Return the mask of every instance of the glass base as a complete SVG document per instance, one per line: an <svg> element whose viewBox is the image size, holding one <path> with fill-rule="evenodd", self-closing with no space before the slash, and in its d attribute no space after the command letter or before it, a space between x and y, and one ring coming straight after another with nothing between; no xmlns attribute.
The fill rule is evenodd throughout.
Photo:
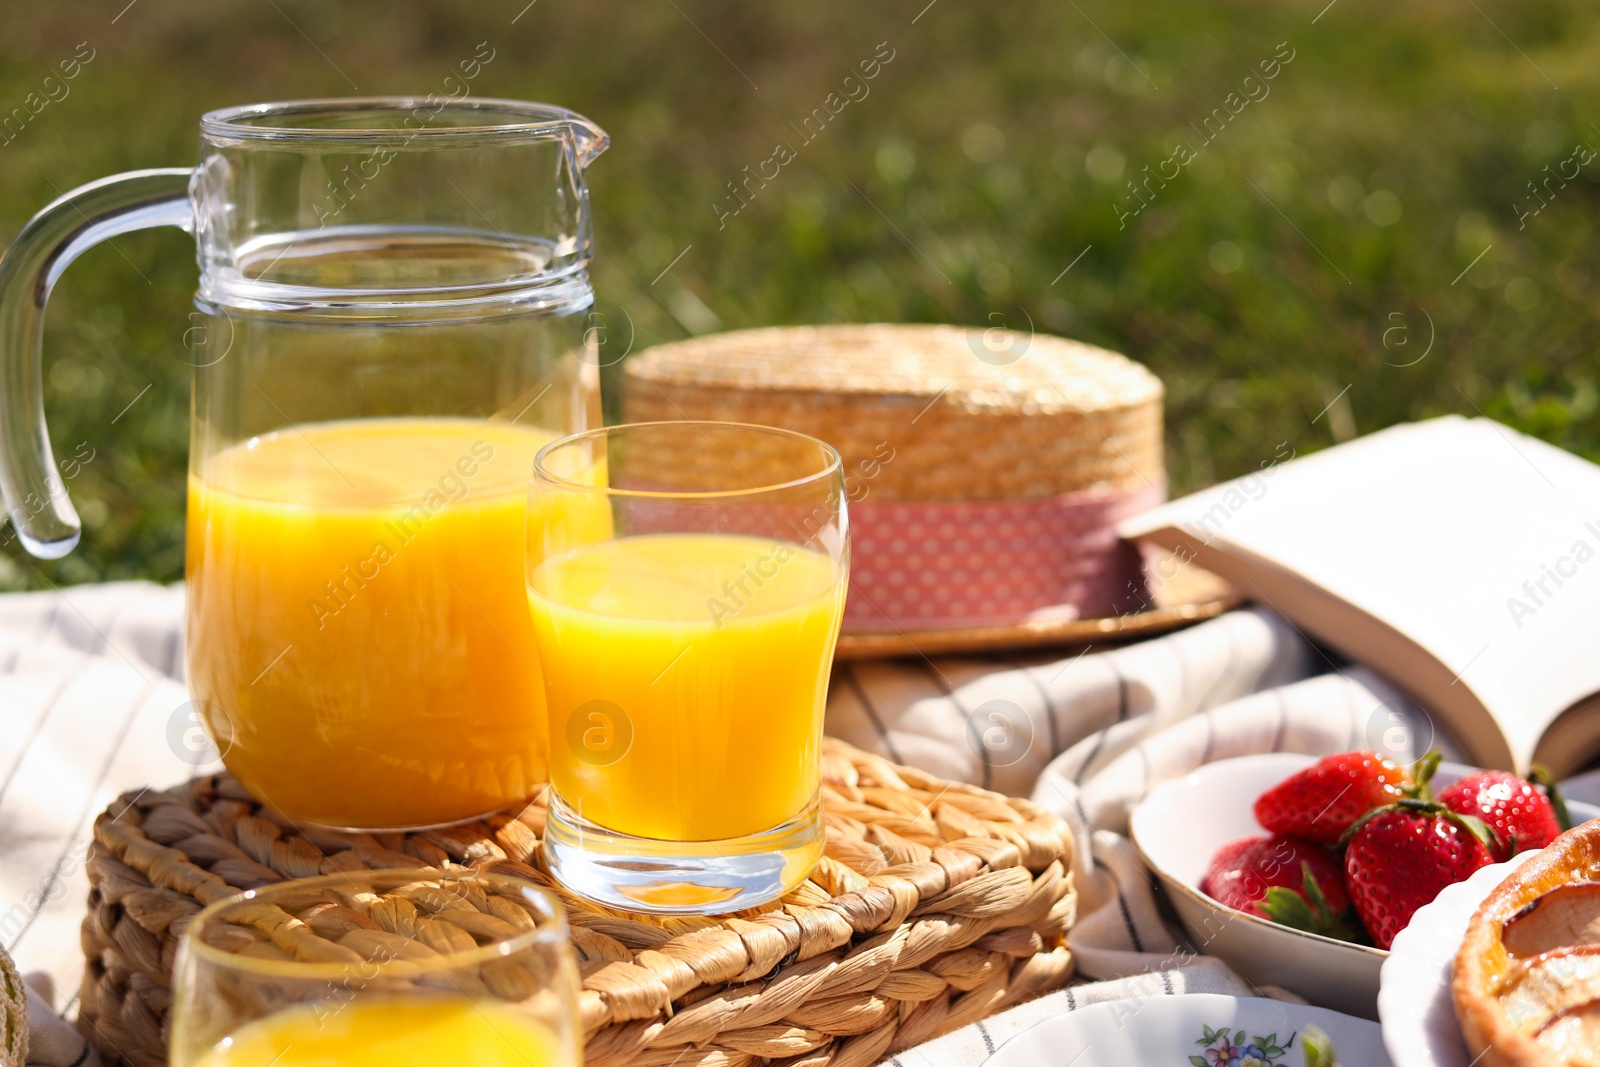
<svg viewBox="0 0 1600 1067"><path fill-rule="evenodd" d="M357 826L318 821L314 819L294 819L287 815L282 816L297 826L350 834L408 834L451 828L484 821L495 815L514 816L524 810L534 798L530 797L478 814L441 821L393 826Z"/></svg>
<svg viewBox="0 0 1600 1067"><path fill-rule="evenodd" d="M622 834L584 820L552 788L543 846L550 873L563 887L592 902L620 910L661 915L715 915L747 910L777 899L804 881L822 855L825 831L820 798L815 798L797 817L769 831L740 838L695 842L665 841Z"/></svg>

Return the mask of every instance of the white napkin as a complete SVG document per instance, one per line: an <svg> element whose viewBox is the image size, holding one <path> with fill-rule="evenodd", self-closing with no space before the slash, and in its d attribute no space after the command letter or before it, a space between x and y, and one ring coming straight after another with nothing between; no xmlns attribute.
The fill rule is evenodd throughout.
<svg viewBox="0 0 1600 1067"><path fill-rule="evenodd" d="M887 1061L905 1067L927 1063L962 1065L981 1063L1002 1040L1051 1015L1102 1000L1200 991L1299 999L1279 989L1254 990L1221 961L1199 955L1162 919L1152 882L1126 835L1128 813L1151 787L1213 760L1278 750L1318 755L1359 748L1374 748L1402 761L1436 743L1453 759L1457 750L1420 710L1377 676L1361 668L1340 670L1280 616L1260 608L1230 613L1198 626L1116 650L1042 662L1040 656L1005 660L946 659L843 665L830 695L827 732L854 744L935 773L1030 797L1070 822L1079 844L1074 867L1080 918L1068 936L1077 964L1075 985L904 1052Z"/></svg>
<svg viewBox="0 0 1600 1067"><path fill-rule="evenodd" d="M1285 619L1264 610L1236 611L1187 630L1105 652L1063 657L1057 652L997 657L914 658L841 664L829 693L827 732L850 743L947 778L970 782L1011 795L1027 796L1049 761L1078 741L1104 736L1107 749L1093 743L1080 754L1089 771L1100 768L1122 738L1139 736L1235 698L1303 678L1315 668L1317 655Z"/></svg>
<svg viewBox="0 0 1600 1067"><path fill-rule="evenodd" d="M117 583L0 597L0 887L0 944L29 978L30 1062L51 1067L98 1067L98 1059L39 991L60 991L62 1013L72 1016L84 965L78 936L89 886L83 864L95 817L122 792L151 785L164 786L219 767L187 707L188 695L181 682L183 591L147 583Z"/></svg>
<svg viewBox="0 0 1600 1067"><path fill-rule="evenodd" d="M27 993L28 1050L26 1063L32 1067L101 1067L101 1058L92 1045L69 1023L58 1015L51 1001L51 990L47 977L30 975L25 981Z"/></svg>

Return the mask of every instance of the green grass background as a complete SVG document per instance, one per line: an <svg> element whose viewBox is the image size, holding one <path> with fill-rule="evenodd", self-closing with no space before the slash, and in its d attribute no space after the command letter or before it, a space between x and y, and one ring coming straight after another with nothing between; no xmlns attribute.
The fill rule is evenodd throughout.
<svg viewBox="0 0 1600 1067"><path fill-rule="evenodd" d="M484 40L496 50L475 92L556 102L586 113L612 133L615 146L592 168L600 300L632 320L636 348L710 330L772 324L881 320L1034 327L1114 347L1150 365L1167 383L1168 460L1175 493L1249 470L1288 443L1302 453L1394 423L1449 412L1484 413L1592 458L1600 458L1596 384L1597 159L1519 228L1517 204L1581 142L1600 150L1600 9L1577 0L1279 0L1109 0L747 3L707 0L308 3L304 0L96 0L0 10L0 113L12 109L85 40L96 57L0 154L0 237L61 191L117 170L193 162L199 113L223 105L303 96L432 92ZM88 254L67 273L49 308L46 405L58 455L94 450L69 487L87 523L82 547L65 561L39 565L8 544L0 561L0 589L129 577L181 577L189 367L182 341L196 278L190 239L176 231L131 234ZM726 184L761 159L883 42L895 58L738 216L717 224ZM1117 225L1129 178L1167 158L1283 42L1295 58L1126 228Z"/></svg>

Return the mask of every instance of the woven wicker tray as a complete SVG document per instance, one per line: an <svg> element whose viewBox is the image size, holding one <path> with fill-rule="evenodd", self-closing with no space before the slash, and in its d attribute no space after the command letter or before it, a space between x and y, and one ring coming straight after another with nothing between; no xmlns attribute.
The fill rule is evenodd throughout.
<svg viewBox="0 0 1600 1067"><path fill-rule="evenodd" d="M718 919L656 919L594 909L564 894L583 977L582 1004L588 1067L742 1067L780 1062L798 1067L868 1067L880 1058L1064 984L1073 968L1063 935L1075 918L1071 835L1063 821L1029 803L933 777L829 740L824 750L825 857L809 881L773 907ZM355 869L458 864L519 875L548 886L539 841L546 810L537 800L519 814L421 833L368 835L299 829L257 805L233 778L219 774L164 791L125 794L97 819L88 865L91 890L81 938L87 959L78 1024L112 1066L164 1067L172 969L178 936L204 903L283 879Z"/></svg>

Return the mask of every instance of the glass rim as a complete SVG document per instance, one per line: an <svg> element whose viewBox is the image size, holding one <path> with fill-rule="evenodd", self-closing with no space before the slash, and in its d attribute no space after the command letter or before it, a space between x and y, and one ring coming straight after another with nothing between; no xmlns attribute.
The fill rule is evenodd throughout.
<svg viewBox="0 0 1600 1067"><path fill-rule="evenodd" d="M535 484L544 481L565 489L636 499L726 500L803 487L842 474L843 462L837 448L822 439L799 431L759 424L720 420L686 419L622 423L569 434L545 445L535 455L533 471ZM736 430L794 439L817 447L826 461L821 470L793 479L731 490L650 490L618 488L582 484L551 472L546 465L546 457L556 450L621 431L664 428L662 427Z"/></svg>
<svg viewBox="0 0 1600 1067"><path fill-rule="evenodd" d="M427 96L374 96L311 98L237 105L205 112L200 121L202 136L211 141L320 142L374 141L400 134L407 138L421 137L439 140L521 135L536 136L580 128L603 142L607 137L595 123L577 112L555 105L497 97L441 97L431 93ZM423 108L435 116L448 111L512 118L508 121L436 126L425 124L417 129L380 124L376 116L387 112L397 119ZM375 117L372 125L363 127L338 127L311 125L265 125L261 120L283 117L322 117L370 111Z"/></svg>
<svg viewBox="0 0 1600 1067"><path fill-rule="evenodd" d="M202 907L182 933L182 948L207 962L234 970L264 976L291 979L337 978L346 975L351 967L374 967L373 978L398 969L414 975L473 966L522 951L565 931L567 925L566 910L554 892L518 876L461 868L460 879L496 882L536 896L551 910L550 918L535 921L535 926L516 935L469 949L420 960L398 958L357 963L311 962L250 957L220 949L203 941L199 933L226 909L254 901L271 903L270 894L290 888L302 891L328 886L348 886L357 880L396 880L398 884L458 876L449 869L419 867L370 869L284 880L231 895Z"/></svg>

